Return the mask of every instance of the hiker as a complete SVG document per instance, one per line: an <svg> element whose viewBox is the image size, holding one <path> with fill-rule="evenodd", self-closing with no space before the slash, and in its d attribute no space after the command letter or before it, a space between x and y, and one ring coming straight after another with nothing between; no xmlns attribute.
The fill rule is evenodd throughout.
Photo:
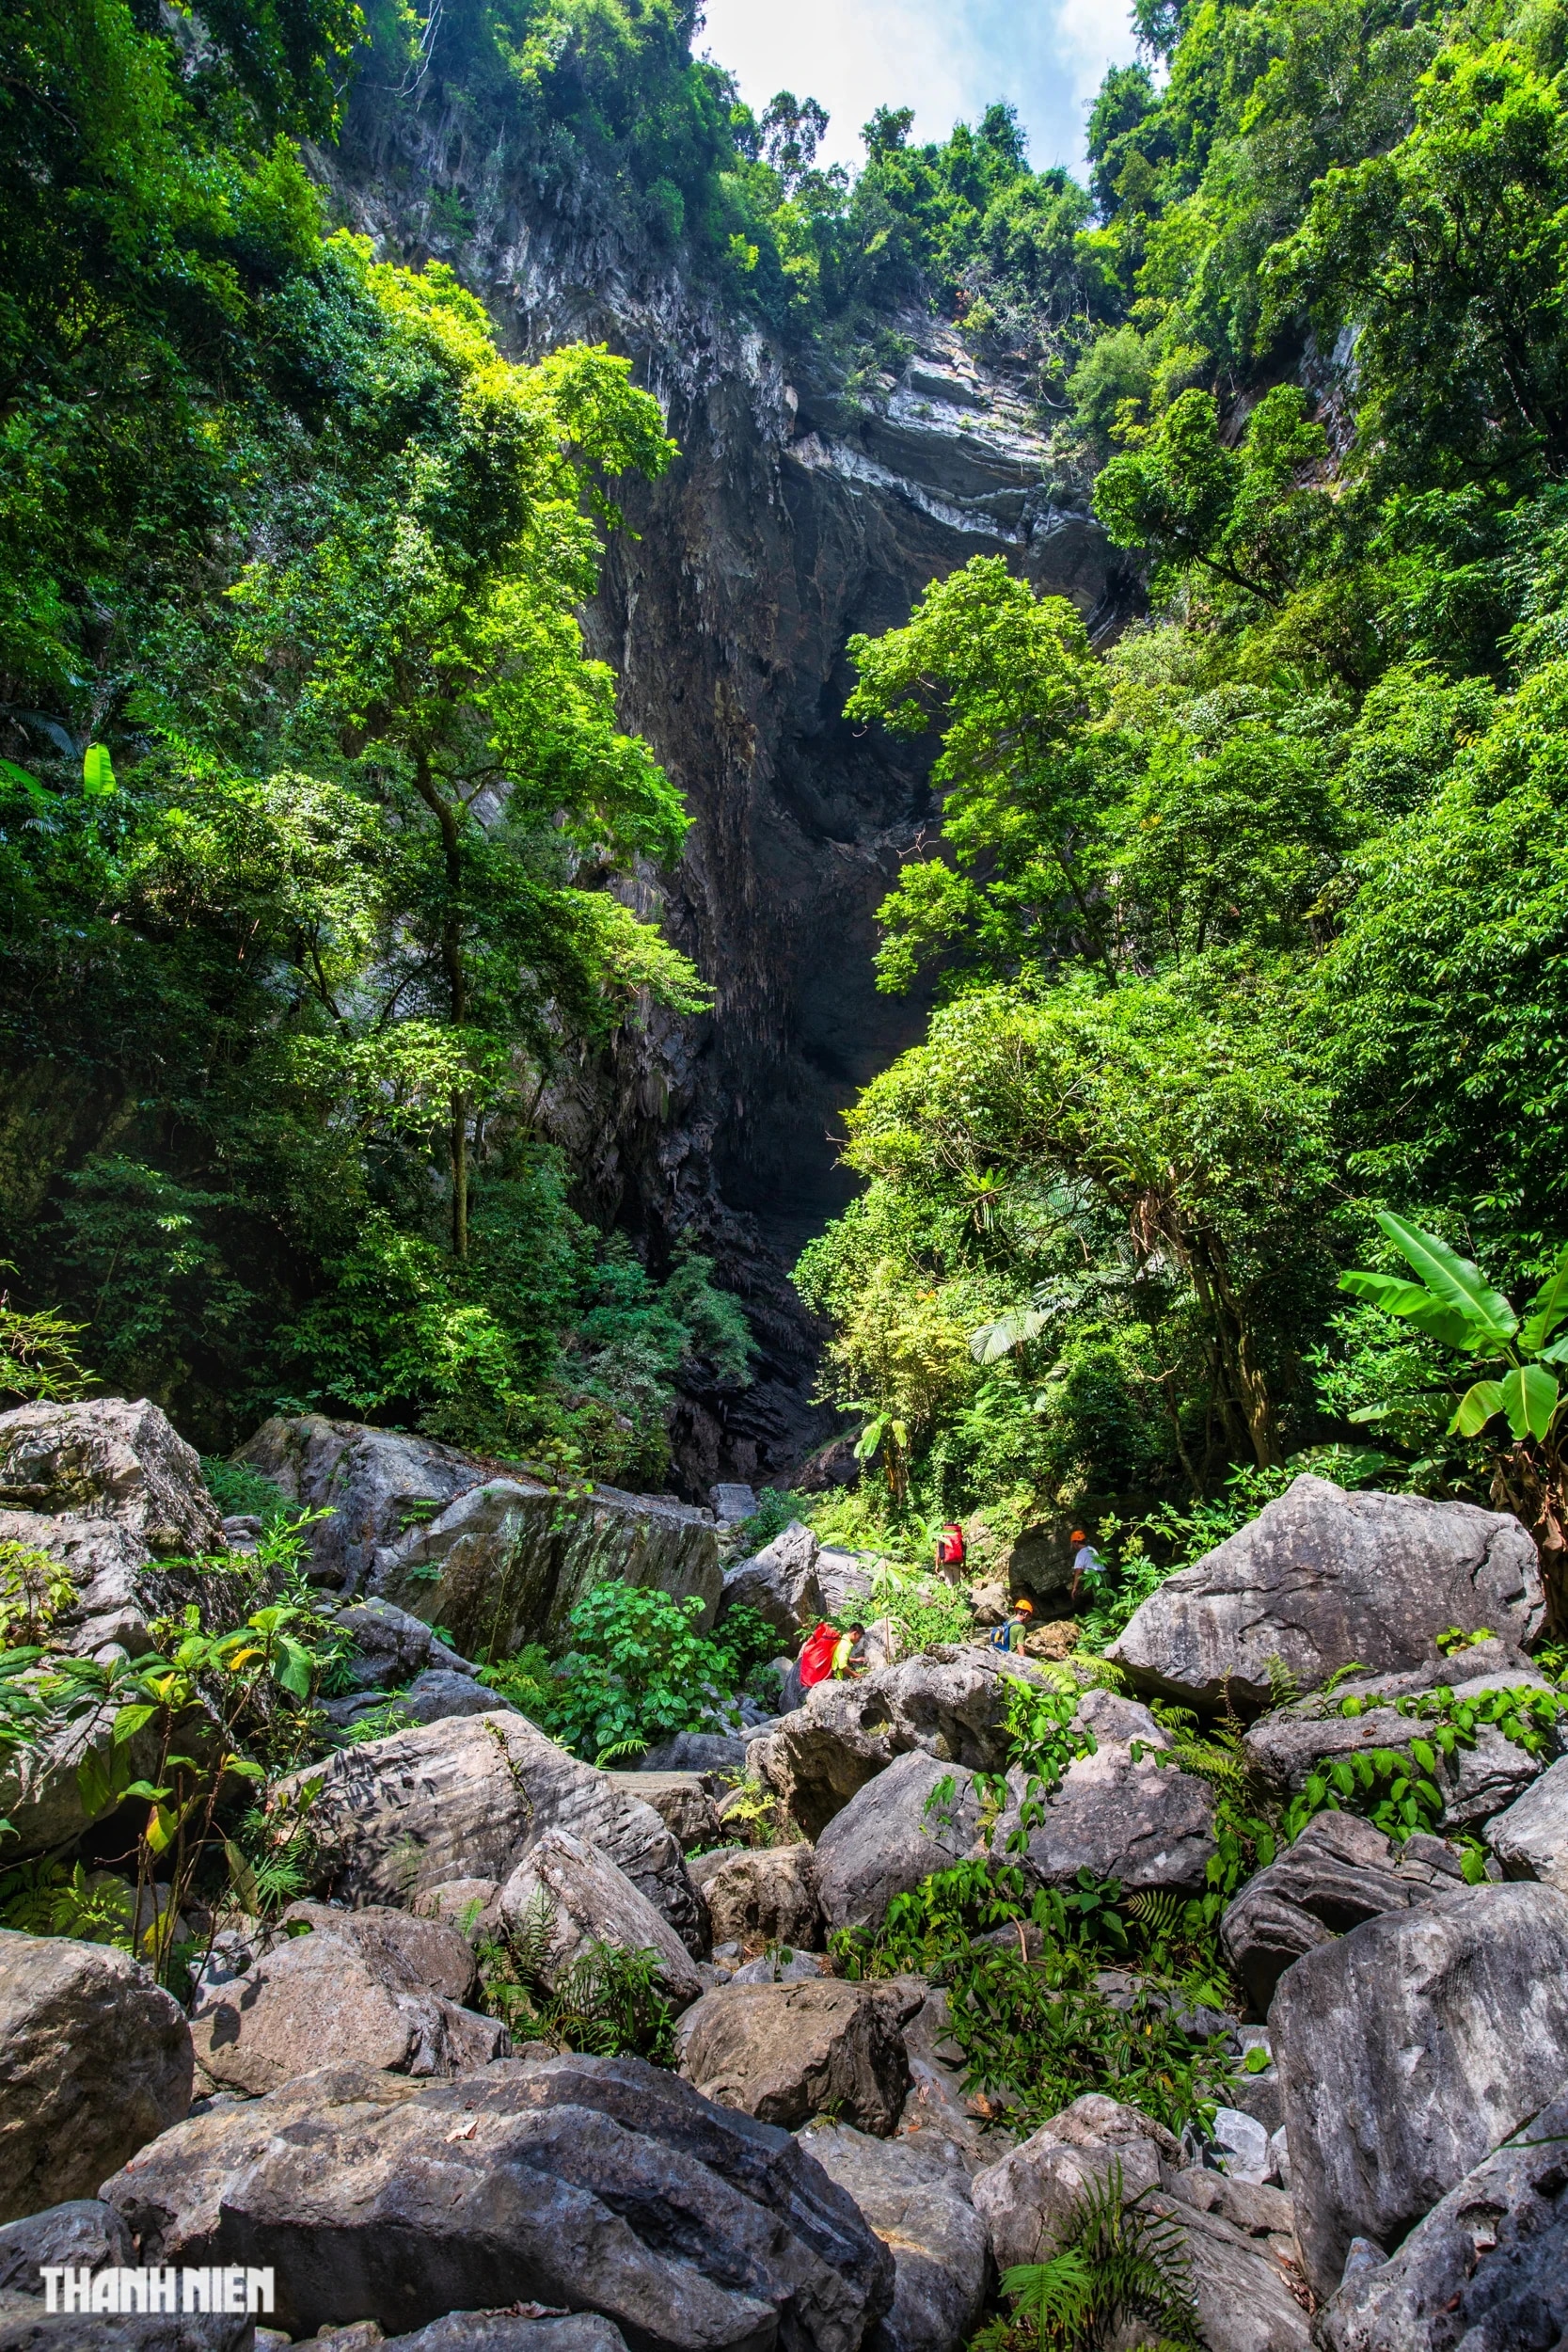
<svg viewBox="0 0 1568 2352"><path fill-rule="evenodd" d="M965 1565L966 1547L962 1527L956 1523L949 1523L943 1527L935 1546L935 1565L939 1574L954 1575Z"/></svg>
<svg viewBox="0 0 1568 2352"><path fill-rule="evenodd" d="M866 1667L865 1631L864 1625L855 1620L840 1638L833 1651L832 1672L834 1679L849 1678L864 1674Z"/></svg>
<svg viewBox="0 0 1568 2352"><path fill-rule="evenodd" d="M1081 1528L1071 1532L1069 1540L1074 1547L1070 1597L1073 1602L1077 1602L1081 1585L1086 1583L1092 1596L1105 1576L1105 1565Z"/></svg>
<svg viewBox="0 0 1568 2352"><path fill-rule="evenodd" d="M990 1637L990 1646L1011 1652L1021 1649L1033 1617L1033 1604L1025 1597L1021 1597L1013 1603L1012 1615L1007 1622L993 1629Z"/></svg>

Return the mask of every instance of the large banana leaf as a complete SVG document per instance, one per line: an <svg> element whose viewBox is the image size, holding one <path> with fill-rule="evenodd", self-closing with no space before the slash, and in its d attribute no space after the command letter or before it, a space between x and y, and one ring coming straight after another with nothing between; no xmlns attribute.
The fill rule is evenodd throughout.
<svg viewBox="0 0 1568 2352"><path fill-rule="evenodd" d="M1543 1440L1547 1435L1559 1400L1559 1383L1554 1375L1537 1363L1508 1371L1500 1384L1504 1407L1514 1439L1523 1440L1528 1435Z"/></svg>
<svg viewBox="0 0 1568 2352"><path fill-rule="evenodd" d="M1460 1353L1490 1352L1495 1344L1490 1329L1478 1319L1448 1304L1423 1285L1408 1282L1400 1278L1354 1269L1341 1276L1338 1289L1370 1301L1386 1312L1411 1321L1415 1326Z"/></svg>
<svg viewBox="0 0 1568 2352"><path fill-rule="evenodd" d="M1541 1351L1554 1330L1568 1318L1568 1246L1565 1246L1548 1278L1531 1300L1519 1334L1519 1346L1522 1353L1534 1356Z"/></svg>
<svg viewBox="0 0 1568 2352"><path fill-rule="evenodd" d="M1477 1436L1494 1415L1502 1410L1504 1403L1502 1384L1495 1379L1475 1382L1461 1399L1449 1426L1449 1435L1457 1434L1467 1438Z"/></svg>
<svg viewBox="0 0 1568 2352"><path fill-rule="evenodd" d="M1506 1298L1488 1285L1477 1265L1455 1253L1446 1243L1388 1211L1380 1211L1376 1221L1438 1298L1485 1328L1488 1335L1499 1343L1512 1339L1519 1321Z"/></svg>

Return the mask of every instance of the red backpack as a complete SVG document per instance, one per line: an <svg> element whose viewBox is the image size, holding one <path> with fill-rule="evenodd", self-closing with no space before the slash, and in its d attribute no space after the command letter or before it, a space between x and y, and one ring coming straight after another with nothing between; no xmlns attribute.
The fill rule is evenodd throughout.
<svg viewBox="0 0 1568 2352"><path fill-rule="evenodd" d="M956 1524L947 1524L943 1529L937 1547L937 1565L942 1567L956 1567L963 1565L965 1559L965 1542L961 1527Z"/></svg>
<svg viewBox="0 0 1568 2352"><path fill-rule="evenodd" d="M817 1625L802 1648L799 1662L799 1676L802 1689L808 1689L828 1677L832 1670L833 1655L840 1637L832 1627L824 1622Z"/></svg>

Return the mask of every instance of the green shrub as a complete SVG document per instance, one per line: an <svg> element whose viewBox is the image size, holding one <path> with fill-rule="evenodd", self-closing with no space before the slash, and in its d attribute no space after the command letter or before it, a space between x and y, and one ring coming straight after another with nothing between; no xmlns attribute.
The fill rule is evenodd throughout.
<svg viewBox="0 0 1568 2352"><path fill-rule="evenodd" d="M609 1581L594 1588L569 1613L570 1645L545 1682L532 1661L528 1671L536 1690L547 1694L546 1729L587 1761L636 1752L681 1731L726 1727L724 1704L736 1683L736 1660L730 1649L695 1629L704 1606L695 1596L678 1601L662 1592ZM488 1673L494 1686L506 1689L505 1668Z"/></svg>

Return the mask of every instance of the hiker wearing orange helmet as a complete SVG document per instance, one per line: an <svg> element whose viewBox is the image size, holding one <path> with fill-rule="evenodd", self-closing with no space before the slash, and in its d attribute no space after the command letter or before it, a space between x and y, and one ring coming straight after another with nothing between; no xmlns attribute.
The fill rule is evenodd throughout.
<svg viewBox="0 0 1568 2352"><path fill-rule="evenodd" d="M1105 1576L1105 1565L1082 1529L1073 1529L1069 1540L1074 1548L1070 1594L1071 1600L1076 1604L1082 1585L1086 1584L1092 1595Z"/></svg>

